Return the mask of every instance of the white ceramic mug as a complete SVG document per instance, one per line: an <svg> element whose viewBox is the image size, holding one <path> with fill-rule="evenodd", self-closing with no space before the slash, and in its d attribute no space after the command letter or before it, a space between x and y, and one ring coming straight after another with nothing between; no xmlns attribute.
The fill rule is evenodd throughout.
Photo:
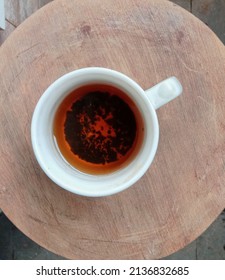
<svg viewBox="0 0 225 280"><path fill-rule="evenodd" d="M122 191L131 186L141 178L150 166L154 158L157 149L159 136L159 126L157 116L155 110L177 97L182 93L182 87L179 81L175 77L171 77L165 80L153 87L145 91L134 81L122 73L109 69L94 67L90 67L73 71L63 76L50 85L41 97L35 109L32 120L31 131L31 136L34 153L43 171L59 186L71 192L84 196L97 197L111 195ZM108 84L118 88L127 94L134 102L142 115L144 126L144 135L142 145L138 153L132 161L126 166L114 172L103 175L92 175L81 172L73 167L63 159L55 144L53 134L53 124L54 116L59 105L65 97L75 89L87 84Z"/></svg>

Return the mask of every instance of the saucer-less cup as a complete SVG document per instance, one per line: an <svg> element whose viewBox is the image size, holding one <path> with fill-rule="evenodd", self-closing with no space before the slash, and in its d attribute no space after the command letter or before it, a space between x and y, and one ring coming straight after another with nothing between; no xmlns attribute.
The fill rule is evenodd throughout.
<svg viewBox="0 0 225 280"><path fill-rule="evenodd" d="M120 192L131 186L141 178L150 166L155 156L158 144L159 134L159 126L156 111L157 109L180 95L182 91L182 87L179 81L174 76L167 79L147 90L143 90L137 83L122 73L112 70L103 68L91 67L77 70L69 73L63 76L50 85L41 97L35 109L32 120L31 129L31 135L33 150L39 164L48 177L59 186L69 191L79 195L94 197L107 196ZM53 131L53 124L54 116L59 105L68 94L75 89L87 84L102 84L112 85L120 89L128 95L136 105L142 115L144 126L144 133L143 142L138 153L132 161L126 166L114 172L103 175L92 175L81 172L70 165L61 155L54 140Z"/></svg>

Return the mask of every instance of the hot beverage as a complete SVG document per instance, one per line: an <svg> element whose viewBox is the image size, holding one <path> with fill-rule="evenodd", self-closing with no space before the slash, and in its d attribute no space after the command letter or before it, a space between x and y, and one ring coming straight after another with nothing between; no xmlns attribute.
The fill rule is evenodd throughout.
<svg viewBox="0 0 225 280"><path fill-rule="evenodd" d="M71 165L82 172L92 174L106 174L117 170L128 165L139 151L143 140L144 130L143 121L140 113L137 107L127 94L121 90L111 85L96 84L82 86L74 90L62 101L57 110L54 119L53 132L56 143L63 158Z"/></svg>

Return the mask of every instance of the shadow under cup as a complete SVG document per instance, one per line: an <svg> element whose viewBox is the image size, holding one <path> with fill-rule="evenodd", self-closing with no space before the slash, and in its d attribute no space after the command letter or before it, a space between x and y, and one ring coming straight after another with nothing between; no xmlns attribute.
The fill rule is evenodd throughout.
<svg viewBox="0 0 225 280"><path fill-rule="evenodd" d="M122 74L112 70L105 69L101 73L101 69L93 69L87 73L84 68L67 74L56 81L47 89L40 99L35 110L32 121L32 143L35 155L40 165L46 174L58 185L67 190L80 195L91 196L101 196L110 195L122 191L135 183L146 171L150 165L153 159L157 148L159 131L156 113L144 92L133 80ZM115 146L107 151L106 147L112 147L112 142L107 145L100 146L100 153L105 151L105 156L100 157L103 161L99 163L94 162L89 162L85 159L80 157L79 152L80 145L79 140L76 146L78 149L77 155L75 147L73 151L68 141L61 141L64 136L65 139L65 121L69 115L72 116L72 107L88 96L93 100L93 93L103 94L97 100L100 105L97 115L90 113L86 119L90 121L90 115L97 116L97 123L96 119L86 123L85 132L81 127L79 137L90 137L89 142L84 142L89 145L81 147L83 154L90 154L92 151L87 148L90 144L103 143L104 136L107 143L116 138L116 132L122 129L117 127L123 118L124 108L120 113L121 108L117 108L118 102L113 105L112 96L119 97L120 101L132 111L135 122L135 136L130 146L128 145L125 150L120 144L123 139L122 133ZM81 106L81 111L73 116L71 120L78 119L84 121L84 116L82 113L87 112L87 107ZM106 152L117 152L117 157L110 157L115 160L110 161ZM131 126L133 126L132 116L127 112ZM107 105L102 104L102 99L108 99ZM109 108L116 114L110 112ZM102 115L98 116L100 110ZM86 103L91 103L89 99ZM112 107L107 107L110 103ZM94 141L98 138L98 143ZM124 154L120 151L124 150ZM115 122L117 126L115 129Z"/></svg>

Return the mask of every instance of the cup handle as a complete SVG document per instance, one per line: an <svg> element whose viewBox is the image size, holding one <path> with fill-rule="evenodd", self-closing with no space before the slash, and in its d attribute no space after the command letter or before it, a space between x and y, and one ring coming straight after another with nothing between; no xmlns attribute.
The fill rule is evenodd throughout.
<svg viewBox="0 0 225 280"><path fill-rule="evenodd" d="M153 87L145 91L145 94L146 92L148 98L153 106L155 110L159 108L177 97L182 93L183 89L181 84L177 78L175 77L171 77L159 83Z"/></svg>

